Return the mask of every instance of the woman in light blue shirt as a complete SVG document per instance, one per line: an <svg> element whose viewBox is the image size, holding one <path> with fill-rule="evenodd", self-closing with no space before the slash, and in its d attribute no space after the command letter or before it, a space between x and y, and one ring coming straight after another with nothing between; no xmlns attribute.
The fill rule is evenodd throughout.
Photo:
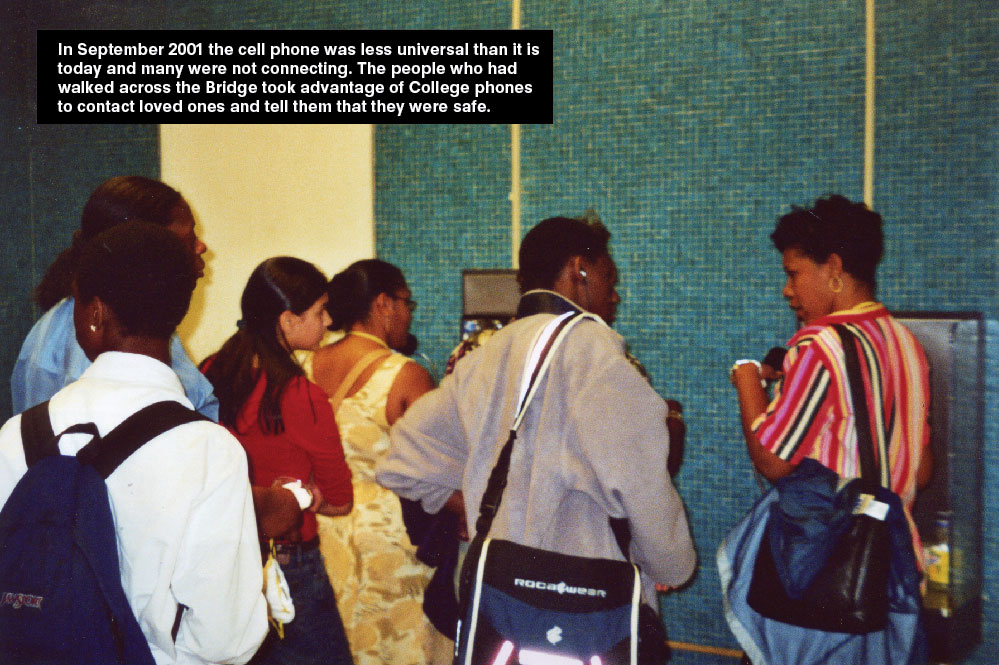
<svg viewBox="0 0 999 665"><path fill-rule="evenodd" d="M118 176L105 181L92 193L83 209L80 229L74 233L73 243L50 265L34 293L35 301L45 313L34 325L23 343L11 377L12 406L15 414L48 399L66 385L77 379L91 364L76 341L72 318L74 302L70 293L79 249L86 241L103 231L126 221L140 220L166 227L183 240L195 257L199 277L203 276L205 244L199 240L194 230L195 222L189 205L177 191L162 182L140 176ZM177 336L173 335L170 342L171 366L180 379L188 397L199 412L214 420L218 418L218 403L211 386L190 359Z"/></svg>

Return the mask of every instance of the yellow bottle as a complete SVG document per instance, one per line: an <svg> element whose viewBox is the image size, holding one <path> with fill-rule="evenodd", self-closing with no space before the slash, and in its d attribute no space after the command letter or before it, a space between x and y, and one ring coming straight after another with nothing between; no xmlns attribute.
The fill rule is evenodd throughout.
<svg viewBox="0 0 999 665"><path fill-rule="evenodd" d="M939 513L936 520L933 540L926 545L926 573L927 579L926 592L924 596L924 607L940 611L943 616L949 616L952 608L950 588L950 535L949 516L945 513Z"/></svg>

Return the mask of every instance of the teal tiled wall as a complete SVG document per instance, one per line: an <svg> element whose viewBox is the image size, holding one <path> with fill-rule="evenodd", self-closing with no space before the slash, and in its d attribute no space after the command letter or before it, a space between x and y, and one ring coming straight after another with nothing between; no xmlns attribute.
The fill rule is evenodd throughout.
<svg viewBox="0 0 999 665"><path fill-rule="evenodd" d="M8 377L23 339L39 313L29 296L53 258L69 245L86 198L97 185L110 176L126 173L156 177L159 172L158 128L154 125L35 125L35 30L156 26L158 7L152 4L141 11L132 2L128 8L113 2L60 2L41 0L29 5L14 3L0 4L0 34L4 46L0 51L0 201L0 222L5 234L0 256L0 337L6 341L0 348L0 416L4 421L11 411Z"/></svg>
<svg viewBox="0 0 999 665"><path fill-rule="evenodd" d="M461 305L461 269L510 267L511 246L509 205L503 205L509 192L510 127L489 125L431 126L378 126L376 130L376 236L378 256L403 268L419 306L411 328L420 340L420 350L429 355L439 377L448 351L457 341Z"/></svg>
<svg viewBox="0 0 999 665"><path fill-rule="evenodd" d="M657 389L685 403L688 425L687 458L677 483L689 506L702 564L691 588L663 599L672 639L727 648L736 647L722 616L714 554L722 537L758 494L740 436L735 401L725 372L734 357L759 355L791 336L795 324L780 296L782 280L779 258L767 239L777 215L829 192L863 197L864 4L850 0L790 2L523 2L523 28L554 30L554 125L523 127L522 147L524 230L544 217L595 208L614 234L611 246L621 269L623 301L616 325L651 372ZM996 119L997 22L974 2L879 2L875 206L885 217L888 251L880 273L880 297L891 307L902 309L974 309L998 316ZM378 128L376 133L378 249L403 264L417 288L436 295L442 303L417 331L439 363L454 342L458 315L458 268L509 266L506 192L510 184L503 134L482 128ZM997 565L986 563L986 641L969 662L985 664L998 649ZM986 416L986 460L995 460L999 396L991 379ZM432 201L440 220L413 220L410 229L394 226L422 201ZM463 220L473 184L490 216L473 225ZM430 224L436 234L433 255L407 257L406 246L423 253L419 228ZM733 662L727 658L675 650L673 663ZM999 535L986 519L985 561L997 560ZM986 461L986 497L996 494L999 466ZM466 181L451 172L456 159L471 159ZM998 373L993 340L987 376ZM471 253L454 251L458 242L480 249ZM412 140L437 136L440 147Z"/></svg>
<svg viewBox="0 0 999 665"><path fill-rule="evenodd" d="M522 128L524 230L544 217L595 208L614 234L612 246L621 269L623 302L617 326L649 369L659 391L685 402L689 430L686 461L677 483L688 504L702 563L692 587L662 602L673 640L731 648L735 646L722 617L713 555L720 539L758 493L745 456L726 368L735 356L760 354L793 333L794 322L780 298L780 264L766 237L779 213L830 191L862 196L864 10L858 0L543 1L523 1L523 27L554 30L554 125ZM997 112L999 18L973 0L878 0L875 207L885 216L888 250L880 275L882 300L899 309L977 309L999 319ZM413 29L504 28L510 25L510 1L414 2L306 0L229 3L214 0L69 2L40 1L24 7L4 6L5 68L16 75L0 77L1 122L0 165L7 228L23 228L23 242L5 244L0 305L6 339L20 340L34 315L24 294L72 230L85 194L107 174L128 170L154 175L158 169L155 127L34 127L30 85L30 32L45 21L44 27L172 27L224 29ZM420 302L413 329L438 368L457 338L461 269L510 266L510 128L487 126L378 126L375 131L377 248L380 256L403 267ZM969 662L984 665L999 651L999 534L991 517L999 510L999 344L993 324L988 346L985 471L985 642ZM676 649L673 663L705 665L735 661ZM6 344L0 361L6 375L16 347Z"/></svg>

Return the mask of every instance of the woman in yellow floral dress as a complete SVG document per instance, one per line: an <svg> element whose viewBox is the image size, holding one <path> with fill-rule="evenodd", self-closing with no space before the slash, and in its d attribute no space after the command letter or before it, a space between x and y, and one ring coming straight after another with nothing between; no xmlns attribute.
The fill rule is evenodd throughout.
<svg viewBox="0 0 999 665"><path fill-rule="evenodd" d="M312 379L328 393L336 416L346 459L353 475L355 510L348 516L319 520L321 548L356 665L425 665L439 638L422 610L423 592L434 570L418 561L404 525L398 496L374 483L375 462L388 451L388 429L415 399L434 387L426 368L391 350L405 347L415 302L400 270L391 264L373 259L356 262L330 281L328 309L334 322L331 328L346 331L342 340L316 351L311 361Z"/></svg>

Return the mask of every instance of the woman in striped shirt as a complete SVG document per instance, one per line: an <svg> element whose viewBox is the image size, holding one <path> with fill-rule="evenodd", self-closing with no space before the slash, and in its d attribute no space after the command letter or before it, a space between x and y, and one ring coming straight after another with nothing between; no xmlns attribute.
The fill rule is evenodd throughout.
<svg viewBox="0 0 999 665"><path fill-rule="evenodd" d="M918 340L875 299L875 272L884 250L881 216L861 204L837 195L817 200L814 208L796 209L780 218L770 238L782 255L787 281L782 293L803 326L789 341L781 378L771 401L762 387L759 367L753 363L736 364L730 376L738 394L743 429L750 457L759 472L772 482L786 475L805 458L813 458L845 478L860 477L856 430L858 426L873 428L875 444L883 439L890 463L890 486L910 512L917 488L928 482L932 469L928 427L929 391L928 364ZM844 350L833 324L845 324L858 340L871 423L856 424L844 364ZM912 529L917 556L920 551L917 534Z"/></svg>

